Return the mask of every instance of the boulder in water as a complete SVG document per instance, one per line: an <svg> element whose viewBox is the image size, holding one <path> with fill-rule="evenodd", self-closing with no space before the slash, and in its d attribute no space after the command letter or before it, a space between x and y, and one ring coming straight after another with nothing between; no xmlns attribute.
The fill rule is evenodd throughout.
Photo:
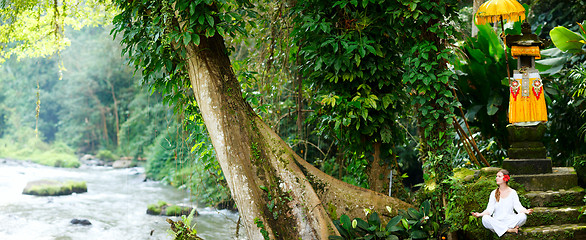
<svg viewBox="0 0 586 240"><path fill-rule="evenodd" d="M105 164L105 162L92 155L88 154L87 154L83 156L78 160L83 164L89 166L104 166Z"/></svg>
<svg viewBox="0 0 586 240"><path fill-rule="evenodd" d="M85 219L73 219L69 222L72 224L77 225L88 226L93 224L89 221L90 220Z"/></svg>
<svg viewBox="0 0 586 240"><path fill-rule="evenodd" d="M78 182L74 181L61 182L53 180L48 180L39 180L28 182L26 186L23 190L22 194L41 196L54 196L69 195L73 193L80 193L87 192L87 186L85 181Z"/></svg>
<svg viewBox="0 0 586 240"><path fill-rule="evenodd" d="M131 161L133 160L124 159L119 160L115 161L112 165L113 168L129 168L134 166L135 164Z"/></svg>
<svg viewBox="0 0 586 240"><path fill-rule="evenodd" d="M152 204L148 205L147 210L147 214L151 215L155 215L174 216L189 215L194 208L185 206L173 205L167 203L163 201L160 201L156 204ZM200 214L196 211L195 210L194 216L198 216Z"/></svg>

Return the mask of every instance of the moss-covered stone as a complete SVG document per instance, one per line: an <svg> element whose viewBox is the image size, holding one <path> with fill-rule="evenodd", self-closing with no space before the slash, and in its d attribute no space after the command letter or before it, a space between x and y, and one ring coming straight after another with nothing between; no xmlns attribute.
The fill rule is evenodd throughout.
<svg viewBox="0 0 586 240"><path fill-rule="evenodd" d="M499 170L500 171L503 168L493 167L485 167L481 169L480 170L479 175L482 176L495 177L495 176Z"/></svg>
<svg viewBox="0 0 586 240"><path fill-rule="evenodd" d="M160 215L161 213L161 208L159 207L155 204L149 204L147 207L147 214L152 215Z"/></svg>
<svg viewBox="0 0 586 240"><path fill-rule="evenodd" d="M519 234L511 234L507 233L500 239L509 240L516 240L537 239L541 240L548 239L563 240L586 239L586 224L582 223L578 224L549 225L533 227L522 227Z"/></svg>
<svg viewBox="0 0 586 240"><path fill-rule="evenodd" d="M567 190L562 189L554 191L553 190L547 191L532 191L524 195L530 200L532 207L549 207L572 206L582 206L585 193L583 188L579 187L574 187L574 188Z"/></svg>
<svg viewBox="0 0 586 240"><path fill-rule="evenodd" d="M580 207L534 207L534 213L528 216L525 226L529 227L533 226L552 225L572 224L581 223L586 223L586 218L579 218L580 214L581 214Z"/></svg>
<svg viewBox="0 0 586 240"><path fill-rule="evenodd" d="M525 174L531 174L552 173L552 164L551 159L541 158L543 159L505 159L502 164L503 168L508 170L512 175Z"/></svg>
<svg viewBox="0 0 586 240"><path fill-rule="evenodd" d="M163 201L159 201L158 203L154 204L149 204L147 207L147 214L152 215L178 216L185 215L189 215L193 209L192 207L173 205L167 203ZM194 217L199 215L197 211L194 213Z"/></svg>
<svg viewBox="0 0 586 240"><path fill-rule="evenodd" d="M74 193L82 193L87 192L87 185L85 181L67 181L62 184L68 188L71 188L71 191Z"/></svg>
<svg viewBox="0 0 586 240"><path fill-rule="evenodd" d="M470 169L464 168L457 168L453 170L454 174L454 178L461 181L469 181L473 179L475 174L475 171Z"/></svg>
<svg viewBox="0 0 586 240"><path fill-rule="evenodd" d="M29 182L23 190L22 194L41 196L54 196L69 195L73 193L80 193L87 192L87 187L86 182L82 181L80 182L72 181L68 181L64 183L58 181L52 180L38 180L36 181Z"/></svg>
<svg viewBox="0 0 586 240"><path fill-rule="evenodd" d="M532 142L540 142L542 139L546 130L546 125L541 123L534 126L516 126L511 124L507 125L507 129L509 134L509 140L511 143L516 142L525 142L523 141Z"/></svg>
<svg viewBox="0 0 586 240"><path fill-rule="evenodd" d="M534 141L524 141L522 142L512 142L510 147L513 148L537 148L544 147L544 145L542 142Z"/></svg>
<svg viewBox="0 0 586 240"><path fill-rule="evenodd" d="M547 152L545 147L534 147L514 148L512 147L508 149L508 157L511 159L539 159L546 158L547 156Z"/></svg>
<svg viewBox="0 0 586 240"><path fill-rule="evenodd" d="M485 229L482 224L481 219L477 218L471 217L470 212L481 212L485 209L488 202L491 191L495 190L497 186L494 180L494 174L489 174L492 176L480 176L472 182L457 182L451 187L455 190L451 193L446 210L448 216L447 221L452 231L461 230L466 230L461 234L465 235L465 239L490 239L485 237L490 235L491 232Z"/></svg>
<svg viewBox="0 0 586 240"><path fill-rule="evenodd" d="M557 168L553 168L552 173L544 174L535 174L517 175L513 175L512 178L525 186L527 190L532 191L545 191L550 190L569 189L573 187L577 186L577 176L573 169L574 168L564 168L561 167Z"/></svg>

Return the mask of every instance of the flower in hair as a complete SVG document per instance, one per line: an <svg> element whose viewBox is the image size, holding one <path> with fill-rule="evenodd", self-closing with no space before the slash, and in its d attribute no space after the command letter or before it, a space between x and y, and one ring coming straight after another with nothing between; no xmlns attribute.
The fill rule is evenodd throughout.
<svg viewBox="0 0 586 240"><path fill-rule="evenodd" d="M508 182L510 180L510 176L508 175L504 175L503 177L503 181Z"/></svg>

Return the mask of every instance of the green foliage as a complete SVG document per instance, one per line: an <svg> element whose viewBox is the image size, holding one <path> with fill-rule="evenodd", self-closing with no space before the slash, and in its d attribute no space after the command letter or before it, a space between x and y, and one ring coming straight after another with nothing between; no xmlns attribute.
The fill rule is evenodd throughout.
<svg viewBox="0 0 586 240"><path fill-rule="evenodd" d="M586 103L583 97L586 81L586 64L584 64L584 48L586 45L586 32L583 27L583 25L578 23L576 27L579 27L579 33L573 32L566 28L561 26L556 27L550 31L551 38L556 47L542 52L548 58L539 61L541 67L548 70L542 73L551 75L549 77L554 78L549 87L545 88L550 98L548 102L548 113L555 117L550 120L550 125L546 139L546 146L552 158L554 164L560 166L571 166L573 157L586 153L583 145L575 141L575 139L580 139L582 134L586 134L586 124L584 120L584 115L586 112Z"/></svg>
<svg viewBox="0 0 586 240"><path fill-rule="evenodd" d="M456 18L456 1L438 1L440 2L410 3L412 11L404 13L405 21L401 23L402 27L411 27L406 23L426 26L422 29L413 27L413 31L409 32L409 37L416 38L415 44L402 56L407 67L402 76L403 82L411 94L410 105L416 108L421 132L421 145L420 149L421 153L440 151L448 144L453 135L448 129L453 122L453 109L461 104L455 100L452 90L457 79L456 75L446 67L446 62L454 62L453 55L447 47L453 36L457 34L454 27L444 22L445 18Z"/></svg>
<svg viewBox="0 0 586 240"><path fill-rule="evenodd" d="M140 71L144 78L144 83L163 94L164 99L177 105L188 102L185 91L190 90L189 81L184 81L187 77L185 63L186 57L186 47L190 44L199 45L202 38L209 38L218 34L222 36L234 36L237 32L244 33L245 22L242 18L255 13L244 8L250 4L245 1L237 1L215 2L208 0L191 1L169 0L161 1L157 0L137 1L115 0L121 11L113 20L114 28L112 32L115 38L121 33L121 41L126 48L122 51L130 57L130 62L134 64L136 71Z"/></svg>
<svg viewBox="0 0 586 240"><path fill-rule="evenodd" d="M128 107L129 117L120 125L119 142L119 155L137 158L147 156L151 145L155 144L156 138L170 126L174 126L172 122L179 121L171 116L173 113L172 108L162 102L162 96L158 93L151 94L146 91L139 91L134 97L134 99L129 103Z"/></svg>
<svg viewBox="0 0 586 240"><path fill-rule="evenodd" d="M437 229L437 223L429 222L430 210L430 201L424 201L419 209L410 208L407 210L400 210L398 215L392 218L386 225L382 223L377 212L370 213L367 221L360 218L355 218L352 222L347 215L342 215L339 220L335 220L334 224L341 236L330 236L329 239L343 239L347 240L354 239L388 239L428 239L432 237L434 229Z"/></svg>
<svg viewBox="0 0 586 240"><path fill-rule="evenodd" d="M447 45L453 44L453 37L457 32L452 25L448 23L452 18L456 18L456 1L447 1L441 0L432 2L409 2L410 10L399 14L406 19L397 23L406 30L408 39L415 39L413 44L403 52L402 57L405 67L402 77L402 81L405 86L405 91L410 94L409 104L415 111L419 136L419 157L422 163L424 178L429 186L434 188L428 198L431 202L432 222L445 223L445 212L444 199L449 187L446 180L452 175L452 163L448 149L452 144L454 133L452 126L455 117L454 110L461 105L455 98L453 92L457 78L456 74L448 68L447 63L456 61L453 53ZM443 235L447 230L443 223L435 231L437 235Z"/></svg>
<svg viewBox="0 0 586 240"><path fill-rule="evenodd" d="M546 89L551 100L548 104L548 114L556 117L551 117L549 123L549 127L544 138L546 147L547 147L553 162L554 166L571 166L574 157L586 153L586 146L582 140L583 133L580 128L584 129L584 113L586 110L586 102L584 98L576 95L586 78L584 72L586 68L586 64L581 63L562 70L558 74L554 75L556 81L551 81Z"/></svg>
<svg viewBox="0 0 586 240"><path fill-rule="evenodd" d="M406 93L400 89L400 73L397 67L400 60L395 51L401 47L398 41L388 41L388 38L395 34L396 26L392 24L396 19L392 15L383 13L397 5L392 1L371 2L363 1L360 5L358 2L338 1L332 3L327 1L305 1L297 7L298 19L299 23L294 31L296 42L303 47L298 52L308 64L302 66L302 71L315 86L321 106L317 117L333 116L321 124L329 128L340 139L347 138L349 142L359 146L361 135L368 136L370 142L390 142L392 138L391 133L398 128L384 119L396 119L402 111L401 107L406 100ZM307 41L307 39L323 39L320 41Z"/></svg>
<svg viewBox="0 0 586 240"><path fill-rule="evenodd" d="M347 179L353 179L353 184L366 187L364 171L371 161L374 143L382 143L381 152L387 156L380 157L389 165L396 144L405 144L404 131L400 124L409 115L413 115L409 106L419 109L417 117L422 125L425 136L424 146L431 144L434 150L446 143L452 137L446 130L445 120L451 121L451 109L456 105L450 88L455 77L446 67L449 55L444 46L455 33L453 26L444 24L444 15L451 19L455 14L455 1L425 2L382 1L302 1L293 9L298 23L292 32L296 44L300 46L298 59L302 60L301 71L311 85L311 91L317 95L311 106L316 110L316 114L310 117L311 123L317 125L317 133L332 140L349 161L345 164L348 169ZM421 36L431 36L422 43ZM429 104L420 108L418 103Z"/></svg>
<svg viewBox="0 0 586 240"><path fill-rule="evenodd" d="M166 208L166 212L165 215L170 216L180 216L182 211L182 207L177 205L171 205L173 206L169 206Z"/></svg>
<svg viewBox="0 0 586 240"><path fill-rule="evenodd" d="M310 123L316 124L318 134L331 139L339 146L339 151L343 152L348 160L346 181L359 186L367 187L365 170L371 161L374 143L383 143L381 150L385 156L392 152L393 145L404 142L403 132L394 121L404 117L406 110L407 92L403 91L401 80L401 60L399 52L404 46L402 41L389 41L389 38L400 38L398 28L395 22L400 20L398 16L386 13L397 7L405 7L394 1L381 1L377 2L363 1L302 1L293 10L296 24L292 34L295 42L300 46L298 61L304 62L299 69L307 78L310 90L317 96L311 103L317 114L310 116ZM391 157L381 156L383 160L390 161ZM320 41L312 41L308 39L320 39Z"/></svg>
<svg viewBox="0 0 586 240"><path fill-rule="evenodd" d="M574 157L574 162L573 166L578 176L578 184L583 187L585 187L586 185L586 154L585 154L578 156Z"/></svg>
<svg viewBox="0 0 586 240"><path fill-rule="evenodd" d="M254 222L258 228L259 228L262 235L264 239L265 240L270 240L270 238L268 232L265 227L263 222L258 218L256 218L255 217Z"/></svg>
<svg viewBox="0 0 586 240"><path fill-rule="evenodd" d="M4 0L0 2L0 31L3 33L0 37L0 64L15 54L19 60L24 57L48 57L61 50L71 42L64 35L64 30L68 27L72 27L78 30L83 27L93 25L109 23L116 9L111 5L109 0L75 0L61 1L39 0L17 1L6 1Z"/></svg>
<svg viewBox="0 0 586 240"><path fill-rule="evenodd" d="M195 214L195 207L188 216L182 215L180 220L176 221L176 222L170 219L166 219L171 225L171 229L167 232L174 237L174 240L195 240L202 239L197 236L197 232L192 225L193 218Z"/></svg>
<svg viewBox="0 0 586 240"><path fill-rule="evenodd" d="M118 159L120 157L115 156L111 151L103 149L104 150L99 150L97 154L96 155L97 158L106 161L114 161Z"/></svg>
<svg viewBox="0 0 586 240"><path fill-rule="evenodd" d="M530 1L531 6L529 12L531 13L527 21L536 26L543 25L540 37L545 38L551 29L557 26L568 26L571 30L576 31L578 30L577 25L573 25L577 22L580 22L586 20L586 0L563 1L551 0L542 0L538 1Z"/></svg>
<svg viewBox="0 0 586 240"><path fill-rule="evenodd" d="M583 28L581 24L578 25L582 28L581 29L580 33L573 32L562 26L556 27L550 31L550 36L552 41L558 49L564 52L572 53L576 54L577 53L586 53L586 49L582 49L586 46L586 32Z"/></svg>
<svg viewBox="0 0 586 240"><path fill-rule="evenodd" d="M119 137L125 122L137 113L131 104L137 95L148 94L148 90L139 88L137 83L140 76L132 74L132 69L126 65L127 59L121 56L121 46L116 42L108 39L109 27L83 29L68 34L73 40L70 47L62 52L63 63L67 70L63 72L63 80L56 83L55 95L60 97L59 105L63 108L57 113L61 124L57 136L79 151L86 153L97 153L101 148L116 152L121 143ZM155 103L147 100L143 105L146 110ZM145 136L154 132L143 132Z"/></svg>
<svg viewBox="0 0 586 240"><path fill-rule="evenodd" d="M467 39L460 48L462 52L462 56L455 63L455 68L458 75L457 87L459 91L457 92L460 102L465 113L465 117L472 128L477 127L484 139L488 139L494 136L497 143L497 147L504 148L508 146L506 126L508 123L507 117L508 95L509 95L504 50L494 30L488 24L477 26L479 31L477 37ZM509 56L509 62L511 66L516 66L515 61Z"/></svg>
<svg viewBox="0 0 586 240"><path fill-rule="evenodd" d="M107 39L108 28L95 27L68 32L67 36L71 41L71 46L66 50L61 51L60 58L34 59L10 59L0 67L0 81L6 89L3 93L0 110L4 124L4 136L9 135L13 138L22 139L19 132L24 128L35 128L45 142L61 141L74 148L76 152L87 153L94 153L99 149L117 150L118 125L123 124L127 117L134 116L127 107L140 91L135 83L138 76L133 77L131 68L125 66L125 59L119 56L121 47L115 42ZM38 118L35 117L36 100L40 100ZM144 109L148 109L148 100L146 102ZM143 135L153 134L142 132Z"/></svg>
<svg viewBox="0 0 586 240"><path fill-rule="evenodd" d="M35 137L32 129L30 129L30 134L28 138L18 139L7 137L0 139L0 158L6 158L24 160L29 160L44 165L58 167L75 168L81 165L77 157L74 153L74 151L61 142L56 142L52 144L48 144ZM26 130L24 128L19 131Z"/></svg>
<svg viewBox="0 0 586 240"><path fill-rule="evenodd" d="M199 123L194 117L193 122L186 122L184 128L178 122L170 122L167 128L156 137L155 142L150 148L146 149L149 154L145 168L147 177L165 182L174 186L180 189L187 189L201 201L209 205L214 205L220 202L230 199L230 193L226 186L225 180L216 159L214 150L203 123Z"/></svg>
<svg viewBox="0 0 586 240"><path fill-rule="evenodd" d="M5 127L3 131L5 135L12 135L21 138L19 129L24 127L29 128L33 128L48 141L54 141L58 129L57 125L59 122L58 113L61 109L60 101L62 96L56 96L52 94L59 91L55 86L58 81L58 72L55 68L57 61L54 59L29 59L18 61L13 58L4 63L0 68L0 81L4 87L3 96L0 111L3 115ZM36 116L37 100L42 99L41 104L46 107L39 112L38 119Z"/></svg>

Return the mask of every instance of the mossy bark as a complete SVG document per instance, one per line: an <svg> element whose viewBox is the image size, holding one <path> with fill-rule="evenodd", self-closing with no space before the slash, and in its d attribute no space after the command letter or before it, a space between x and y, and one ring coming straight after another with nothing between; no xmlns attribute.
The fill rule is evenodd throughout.
<svg viewBox="0 0 586 240"><path fill-rule="evenodd" d="M383 193L388 193L389 180L390 168L389 164L381 159L381 142L377 142L373 144L374 151L373 154L373 160L369 167L368 176L369 188L376 192Z"/></svg>
<svg viewBox="0 0 586 240"><path fill-rule="evenodd" d="M411 206L396 199L344 183L320 171L296 155L284 141L257 116L249 105L243 100L239 84L233 72L222 36L216 35L210 38L202 38L199 46L191 45L187 47L188 56L187 63L190 81L203 118L215 149L216 155L242 218L249 239L264 239L266 235L271 239L327 239L329 235L337 234L325 206L332 205L337 208L337 214L345 213L353 217L363 216L362 208L372 208L381 212L388 206L392 206L395 212L400 208L406 208Z"/></svg>

